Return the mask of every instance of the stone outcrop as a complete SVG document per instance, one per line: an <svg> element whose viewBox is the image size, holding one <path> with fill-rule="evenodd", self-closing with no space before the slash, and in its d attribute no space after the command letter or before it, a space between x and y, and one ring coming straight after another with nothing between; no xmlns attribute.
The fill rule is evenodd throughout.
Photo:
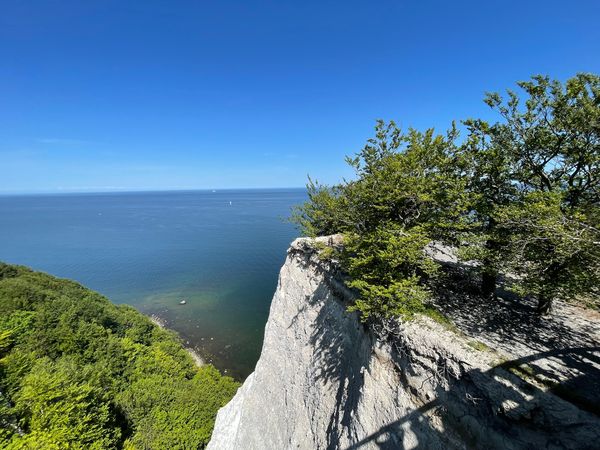
<svg viewBox="0 0 600 450"><path fill-rule="evenodd" d="M312 240L298 238L289 250L272 303L261 356L253 374L249 376L232 401L219 411L209 450L278 449L397 449L500 448L504 449L539 448L598 448L600 441L600 421L598 417L553 394L547 388L516 375L507 369L506 354L500 354L456 331L425 317L405 323L398 321L375 331L364 327L355 315L345 311L351 297L334 265L320 260Z"/></svg>

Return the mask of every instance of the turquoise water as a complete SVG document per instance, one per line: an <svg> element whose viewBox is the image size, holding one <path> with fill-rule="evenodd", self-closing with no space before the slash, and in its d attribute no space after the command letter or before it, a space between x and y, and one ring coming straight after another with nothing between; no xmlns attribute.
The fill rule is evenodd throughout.
<svg viewBox="0 0 600 450"><path fill-rule="evenodd" d="M242 380L252 371L259 355L271 299L276 287L278 271L285 258L287 246L297 235L295 228L284 220L290 213L291 207L305 200L306 194L304 189L250 190L47 195L0 197L0 261L24 265L61 277L73 279L105 295L114 302L130 304L146 314L156 314L181 335L183 339L219 368ZM183 299L187 300L185 306L178 303Z"/></svg>

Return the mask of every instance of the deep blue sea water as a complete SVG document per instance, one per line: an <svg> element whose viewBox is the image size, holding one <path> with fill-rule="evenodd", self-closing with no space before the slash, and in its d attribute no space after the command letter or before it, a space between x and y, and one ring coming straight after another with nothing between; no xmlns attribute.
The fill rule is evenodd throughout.
<svg viewBox="0 0 600 450"><path fill-rule="evenodd" d="M285 258L288 245L298 235L294 226L284 220L289 216L291 207L304 201L306 197L305 189L279 189L275 190L243 190L41 195L0 196L0 261L29 266L56 276L75 280L105 295L114 302L130 304L146 314L156 314L218 368L243 380L252 370L259 356L271 299L276 287L278 271ZM178 304L184 298L187 305Z"/></svg>

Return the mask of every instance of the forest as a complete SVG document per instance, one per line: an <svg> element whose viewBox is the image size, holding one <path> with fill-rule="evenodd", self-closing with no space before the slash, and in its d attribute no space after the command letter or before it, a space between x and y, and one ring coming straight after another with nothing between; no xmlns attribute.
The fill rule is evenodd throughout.
<svg viewBox="0 0 600 450"><path fill-rule="evenodd" d="M210 439L217 411L231 399L239 385L231 377L222 376L212 365L197 367L174 333L160 328L132 307L112 304L108 299L72 281L57 278L22 267L0 263L0 448L15 449L157 449L161 448L184 449L204 448Z"/></svg>

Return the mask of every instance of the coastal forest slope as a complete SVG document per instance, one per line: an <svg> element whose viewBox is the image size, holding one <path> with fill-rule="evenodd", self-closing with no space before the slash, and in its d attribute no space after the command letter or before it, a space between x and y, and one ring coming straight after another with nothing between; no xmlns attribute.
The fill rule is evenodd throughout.
<svg viewBox="0 0 600 450"><path fill-rule="evenodd" d="M222 376L212 365L197 367L174 333L160 328L130 306L112 304L108 299L72 281L57 278L22 267L0 263L0 447L10 449L33 448L141 449L174 448L203 448L210 438L217 410L232 397L239 385L231 378Z"/></svg>

